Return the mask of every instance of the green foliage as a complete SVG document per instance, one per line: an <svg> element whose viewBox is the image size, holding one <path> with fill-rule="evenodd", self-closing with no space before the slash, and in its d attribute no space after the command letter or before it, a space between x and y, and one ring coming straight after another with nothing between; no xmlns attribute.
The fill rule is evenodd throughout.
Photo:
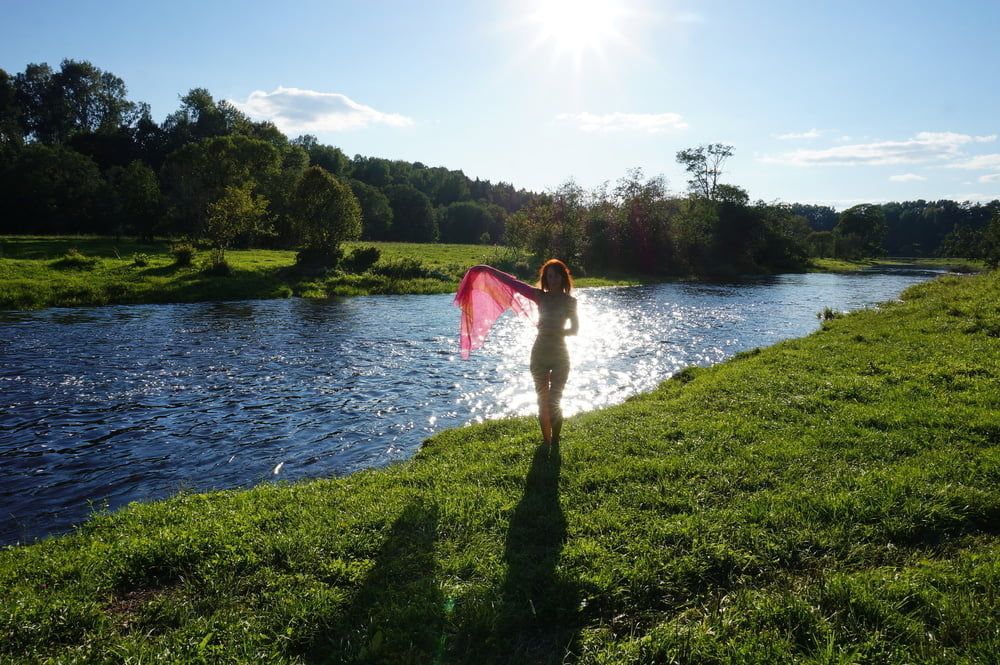
<svg viewBox="0 0 1000 665"><path fill-rule="evenodd" d="M887 230L884 214L880 206L872 204L861 204L848 209L841 213L837 225L834 229L835 249L837 258L854 259L877 256L883 253L883 243Z"/></svg>
<svg viewBox="0 0 1000 665"><path fill-rule="evenodd" d="M678 151L676 155L677 162L683 166L689 175L688 185L691 193L708 200L717 200L719 192L718 187L723 165L733 153L733 146L719 143L714 143ZM730 189L726 190L727 196L736 193ZM733 186L724 186L730 188Z"/></svg>
<svg viewBox="0 0 1000 665"><path fill-rule="evenodd" d="M71 248L65 252L63 257L52 263L53 267L64 269L91 269L95 267L97 259L93 257L88 257L83 254L76 248Z"/></svg>
<svg viewBox="0 0 1000 665"><path fill-rule="evenodd" d="M201 270L204 274L219 277L227 277L232 274L232 269L226 258L224 249L220 248L211 249L202 265Z"/></svg>
<svg viewBox="0 0 1000 665"><path fill-rule="evenodd" d="M182 267L190 266L196 253L196 249L193 244L186 242L181 242L173 245L171 249L171 253L173 257L175 266Z"/></svg>
<svg viewBox="0 0 1000 665"><path fill-rule="evenodd" d="M412 258L402 258L398 259L382 262L375 265L370 268L370 272L396 280L433 277L434 273L418 259Z"/></svg>
<svg viewBox="0 0 1000 665"><path fill-rule="evenodd" d="M430 199L416 188L408 184L386 186L383 190L388 200L392 210L393 238L408 242L437 242L439 235L438 229Z"/></svg>
<svg viewBox="0 0 1000 665"><path fill-rule="evenodd" d="M347 271L353 273L362 273L368 270L380 260L381 252L376 246L367 246L365 247L356 247L347 255L343 262L343 268Z"/></svg>
<svg viewBox="0 0 1000 665"><path fill-rule="evenodd" d="M294 219L303 249L332 256L338 253L341 242L361 237L361 211L357 200L349 186L341 182L320 167L313 166L306 170L296 188L293 207Z"/></svg>
<svg viewBox="0 0 1000 665"><path fill-rule="evenodd" d="M357 180L351 179L350 187L358 200L361 208L362 226L362 240L387 240L392 233L393 215L392 208L387 197L381 190Z"/></svg>
<svg viewBox="0 0 1000 665"><path fill-rule="evenodd" d="M69 148L32 143L13 153L14 161L0 176L0 198L3 202L4 210L0 217L0 232L8 233L29 227L41 233L72 233L92 229L99 201L105 186L99 170L93 160Z"/></svg>
<svg viewBox="0 0 1000 665"><path fill-rule="evenodd" d="M169 155L164 164L161 175L173 202L175 223L180 230L199 235L206 233L210 205L227 196L237 196L232 190L259 190L262 184L280 173L281 155L275 147L266 141L239 135L205 138L196 143L187 143Z"/></svg>
<svg viewBox="0 0 1000 665"><path fill-rule="evenodd" d="M481 203L464 201L453 203L441 209L439 215L440 242L470 244L478 243L487 244L492 241L490 230L495 226L496 221L486 206Z"/></svg>
<svg viewBox="0 0 1000 665"><path fill-rule="evenodd" d="M217 199L207 205L204 233L211 241L221 256L237 237L244 234L258 234L264 231L262 226L267 210L268 202L264 197L254 194L252 184L247 182L239 186L226 186Z"/></svg>
<svg viewBox="0 0 1000 665"><path fill-rule="evenodd" d="M147 267L149 264L150 258L148 254L144 253L134 253L132 259L132 265L135 267Z"/></svg>
<svg viewBox="0 0 1000 665"><path fill-rule="evenodd" d="M541 448L533 417L493 421L438 433L409 462L341 477L175 497L96 516L71 534L0 552L0 659L13 662L128 661L382 662L781 663L993 663L1000 598L1000 460L996 412L1000 367L1000 273L968 278L949 277L908 290L901 302L836 318L808 338L787 341L710 368L688 368L647 395L568 419L559 449Z"/></svg>
<svg viewBox="0 0 1000 665"><path fill-rule="evenodd" d="M981 257L988 267L995 269L1000 265L1000 211L998 211L984 231L982 235L982 242Z"/></svg>
<svg viewBox="0 0 1000 665"><path fill-rule="evenodd" d="M151 240L162 223L162 199L158 180L154 171L142 161L136 160L131 162L125 167L113 167L108 173L107 177L110 188L111 212L115 229L127 229L143 240Z"/></svg>

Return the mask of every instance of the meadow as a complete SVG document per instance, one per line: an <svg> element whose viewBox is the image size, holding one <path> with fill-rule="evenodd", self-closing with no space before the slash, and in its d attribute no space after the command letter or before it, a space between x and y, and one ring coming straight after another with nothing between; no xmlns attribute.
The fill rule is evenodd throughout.
<svg viewBox="0 0 1000 665"><path fill-rule="evenodd" d="M277 298L297 296L319 298L335 296L412 293L417 294L454 292L467 267L484 262L528 265L526 257L508 248L474 245L363 242L345 243L345 255L357 248L374 246L380 250L380 259L373 269L357 273L337 271L328 276L306 275L294 270L296 252L289 250L228 250L225 254L232 273L224 277L207 272L208 251L199 251L189 266L177 265L167 240L142 245L133 240L94 236L1 236L0 241L0 309L37 309L43 307ZM640 283L635 276L611 275L579 279L580 287Z"/></svg>
<svg viewBox="0 0 1000 665"><path fill-rule="evenodd" d="M568 418L560 448L541 447L537 426L530 418L500 420L438 433L410 461L345 477L188 495L95 516L71 534L0 551L0 661L99 662L642 663L994 663L1000 641L1000 273L973 276L948 276L908 289L900 301L846 315L831 312L816 334L743 354L711 368L690 368L622 404Z"/></svg>

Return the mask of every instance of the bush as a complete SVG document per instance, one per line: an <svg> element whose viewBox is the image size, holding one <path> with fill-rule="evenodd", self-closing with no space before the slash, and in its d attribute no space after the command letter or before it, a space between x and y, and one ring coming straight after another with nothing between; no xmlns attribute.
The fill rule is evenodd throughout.
<svg viewBox="0 0 1000 665"><path fill-rule="evenodd" d="M434 276L434 273L425 266L420 260L412 258L402 258L393 261L375 265L370 268L370 272L387 277L391 279L406 279L425 278Z"/></svg>
<svg viewBox="0 0 1000 665"><path fill-rule="evenodd" d="M148 266L149 262L149 256L144 253L134 253L132 261L132 265L135 267L144 267Z"/></svg>
<svg viewBox="0 0 1000 665"><path fill-rule="evenodd" d="M71 248L66 252L62 258L54 262L53 265L58 268L83 269L92 269L98 260L92 257L87 257L80 252L75 248Z"/></svg>
<svg viewBox="0 0 1000 665"><path fill-rule="evenodd" d="M519 250L509 247L498 247L491 253L484 256L482 262L505 272L512 273L523 279L535 279L536 271L529 260L530 256Z"/></svg>
<svg viewBox="0 0 1000 665"><path fill-rule="evenodd" d="M178 243L172 247L172 253L174 257L174 264L181 267L188 266L192 264L196 249L191 243Z"/></svg>
<svg viewBox="0 0 1000 665"><path fill-rule="evenodd" d="M371 246L356 248L343 260L343 268L346 272L355 273L362 273L368 270L377 263L381 255L380 250L376 247Z"/></svg>
<svg viewBox="0 0 1000 665"><path fill-rule="evenodd" d="M308 274L322 274L337 267L343 257L343 251L338 247L327 247L323 248L304 248L299 251L296 256L296 268L298 272Z"/></svg>
<svg viewBox="0 0 1000 665"><path fill-rule="evenodd" d="M218 276L229 276L231 273L231 268L226 259L223 250L219 249L213 249L209 254L207 259L202 268L202 272L209 275Z"/></svg>

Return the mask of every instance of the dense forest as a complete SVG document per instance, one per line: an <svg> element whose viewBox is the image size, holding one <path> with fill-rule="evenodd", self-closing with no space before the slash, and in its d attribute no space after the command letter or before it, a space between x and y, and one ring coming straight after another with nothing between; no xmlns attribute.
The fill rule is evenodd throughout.
<svg viewBox="0 0 1000 665"><path fill-rule="evenodd" d="M645 178L639 170L589 193L571 181L548 193L532 193L508 183L468 178L461 170L345 153L306 134L290 140L270 122L255 122L227 102L198 87L180 97L180 107L157 124L147 104L129 100L124 80L85 61L64 60L57 71L46 64L32 64L13 76L0 68L0 233L132 235L144 239L161 236L203 241L220 249L251 246L295 248L336 264L339 241L350 239L506 244L544 256L560 256L584 271L607 270L672 274L732 274L802 269L809 257L916 256L960 256L995 261L1000 248L1000 200L984 204L918 201L856 206L840 213L826 206L754 202L742 187L719 182L733 147L715 144L678 151L676 158L690 176L685 193L670 193L663 178Z"/></svg>

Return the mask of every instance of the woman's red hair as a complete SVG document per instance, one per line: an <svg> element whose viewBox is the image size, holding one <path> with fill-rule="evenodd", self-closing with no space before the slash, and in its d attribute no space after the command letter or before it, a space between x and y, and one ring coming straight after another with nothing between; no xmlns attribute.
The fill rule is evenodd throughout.
<svg viewBox="0 0 1000 665"><path fill-rule="evenodd" d="M570 270L561 260L553 258L545 262L541 267L539 273L539 286L544 291L550 291L551 289L546 278L546 269L552 266L557 266L563 275L563 284L562 293L569 294L572 288L572 279Z"/></svg>

